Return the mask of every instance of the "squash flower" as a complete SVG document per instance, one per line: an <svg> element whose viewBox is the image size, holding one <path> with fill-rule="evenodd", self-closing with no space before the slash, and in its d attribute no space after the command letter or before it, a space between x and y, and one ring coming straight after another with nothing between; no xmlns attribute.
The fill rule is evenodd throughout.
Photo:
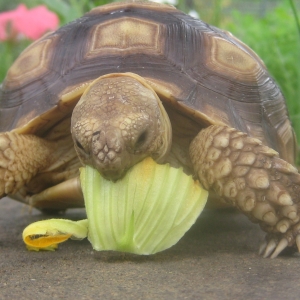
<svg viewBox="0 0 300 300"><path fill-rule="evenodd" d="M23 4L21 4L14 10L0 13L0 41L11 40L16 40L26 38L31 40L35 40L41 37L45 32L57 29L59 24L59 20L56 14L50 11L43 5L41 5L31 9L27 9L27 7Z"/></svg>
<svg viewBox="0 0 300 300"><path fill-rule="evenodd" d="M102 177L97 170L87 165L80 169L80 180L86 208L87 218L79 221L73 221L65 219L54 219L39 221L28 225L23 232L23 238L28 250L35 251L43 250L54 251L60 243L65 241L69 238L79 240L87 237L96 251L110 250L145 255L153 254L164 250L177 243L184 234L194 223L204 208L209 193L201 187L200 183L184 173L182 168L178 169L170 166L169 164L159 165L152 158L148 157L128 170L124 177L116 182L109 181Z"/></svg>

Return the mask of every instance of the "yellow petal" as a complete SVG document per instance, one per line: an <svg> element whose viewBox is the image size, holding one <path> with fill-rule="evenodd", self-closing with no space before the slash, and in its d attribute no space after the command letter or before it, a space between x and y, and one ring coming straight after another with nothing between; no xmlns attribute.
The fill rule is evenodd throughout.
<svg viewBox="0 0 300 300"><path fill-rule="evenodd" d="M24 229L23 234L23 240L27 246L28 250L38 251L39 250L48 250L52 251L56 249L58 244L65 241L70 238L75 239L84 239L87 235L87 220L75 221L60 219L51 219L49 220L39 221L31 224Z"/></svg>

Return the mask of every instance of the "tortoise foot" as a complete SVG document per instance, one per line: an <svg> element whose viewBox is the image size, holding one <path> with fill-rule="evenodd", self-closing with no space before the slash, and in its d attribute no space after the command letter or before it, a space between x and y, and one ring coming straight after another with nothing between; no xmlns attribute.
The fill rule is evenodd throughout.
<svg viewBox="0 0 300 300"><path fill-rule="evenodd" d="M190 148L191 159L199 179L206 189L212 189L228 203L236 207L246 215L252 221L259 224L264 231L272 234L272 238L268 237L267 241L261 248L262 256L274 258L286 248L296 245L300 248L300 203L299 199L300 189L300 175L295 167L278 157L278 153L272 149L262 144L259 140L250 137L244 133L232 128L214 125L202 130L192 142Z"/></svg>

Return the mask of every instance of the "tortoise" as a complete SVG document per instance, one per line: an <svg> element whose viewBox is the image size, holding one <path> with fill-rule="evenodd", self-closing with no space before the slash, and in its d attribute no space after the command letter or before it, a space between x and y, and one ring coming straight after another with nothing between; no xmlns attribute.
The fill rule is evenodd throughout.
<svg viewBox="0 0 300 300"><path fill-rule="evenodd" d="M300 206L299 202L300 176L295 166L296 140L289 117L284 97L262 61L251 49L228 32L219 29L183 13L172 6L148 2L119 2L95 8L80 18L41 38L25 49L9 69L0 91L0 196L8 196L37 208L58 210L84 206L79 180L79 167L86 164L93 166L106 178L115 181L122 177L129 168L149 155L158 163L168 163L176 167L183 167L183 171L196 177L217 199L237 208L268 233L260 251L266 257L275 257L286 248L300 249Z"/></svg>

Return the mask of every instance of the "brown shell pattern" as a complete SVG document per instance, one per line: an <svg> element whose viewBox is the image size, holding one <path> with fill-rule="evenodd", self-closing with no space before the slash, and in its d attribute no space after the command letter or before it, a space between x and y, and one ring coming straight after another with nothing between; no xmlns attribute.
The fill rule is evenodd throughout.
<svg viewBox="0 0 300 300"><path fill-rule="evenodd" d="M29 132L38 132L42 120L53 123L71 111L78 99L74 99L69 103L63 103L62 95L102 75L117 72L132 72L145 77L164 102L169 102L172 106L202 124L224 124L234 127L255 137L279 152L284 159L293 162L295 145L294 131L291 127L284 99L280 90L265 68L264 64L252 50L230 34L191 17L169 6L150 3L115 3L94 9L83 17L38 40L25 50L10 68L0 91L0 131L7 131L23 127L34 119L36 124Z"/></svg>

